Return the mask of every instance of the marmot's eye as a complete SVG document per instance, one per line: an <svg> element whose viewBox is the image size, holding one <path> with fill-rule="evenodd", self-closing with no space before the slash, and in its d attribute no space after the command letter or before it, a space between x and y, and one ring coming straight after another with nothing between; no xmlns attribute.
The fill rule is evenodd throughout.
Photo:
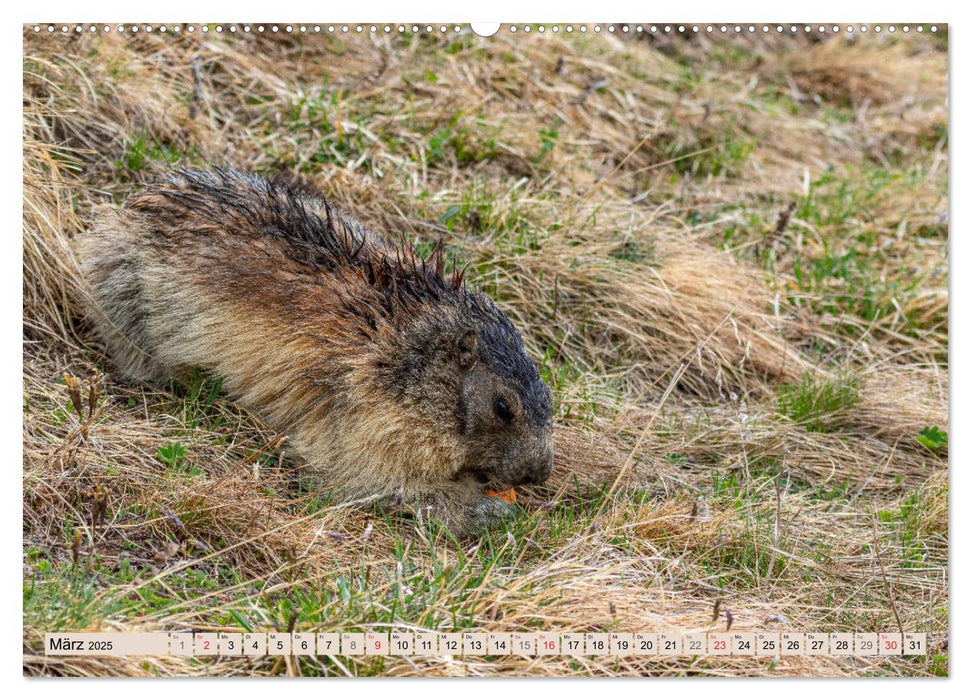
<svg viewBox="0 0 971 700"><path fill-rule="evenodd" d="M513 417L512 413L508 405L504 400L497 398L494 405L494 409L497 416L507 423L511 422Z"/></svg>

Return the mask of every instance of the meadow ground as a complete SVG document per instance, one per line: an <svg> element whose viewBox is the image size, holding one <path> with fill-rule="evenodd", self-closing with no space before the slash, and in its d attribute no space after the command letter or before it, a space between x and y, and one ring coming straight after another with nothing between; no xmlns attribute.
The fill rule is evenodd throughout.
<svg viewBox="0 0 971 700"><path fill-rule="evenodd" d="M948 289L947 33L720 36L614 33L385 34L183 33L24 35L23 565L24 673L59 675L946 675L948 623ZM97 205L119 201L171 168L214 164L298 173L375 229L402 233L425 251L439 240L516 322L556 396L556 467L549 485L521 493L521 513L508 530L477 541L457 541L435 527L339 503L305 485L283 439L225 397L210 377L161 389L123 383L78 311L83 293L71 242L90 225ZM440 630L720 631L731 630L925 631L930 654L903 658L462 658L67 659L42 656L44 630L346 630L367 627Z"/></svg>

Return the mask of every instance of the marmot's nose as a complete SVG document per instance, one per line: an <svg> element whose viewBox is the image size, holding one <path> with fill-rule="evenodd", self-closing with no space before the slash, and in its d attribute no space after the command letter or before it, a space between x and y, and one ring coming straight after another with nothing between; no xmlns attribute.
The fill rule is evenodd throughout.
<svg viewBox="0 0 971 700"><path fill-rule="evenodd" d="M539 484L545 482L551 474L553 463L553 454L551 452L544 455L530 464L525 476L523 483L528 484Z"/></svg>

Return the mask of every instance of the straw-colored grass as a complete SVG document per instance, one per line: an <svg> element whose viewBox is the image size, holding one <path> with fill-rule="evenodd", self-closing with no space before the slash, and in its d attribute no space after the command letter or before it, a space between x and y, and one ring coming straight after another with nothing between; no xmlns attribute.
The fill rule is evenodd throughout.
<svg viewBox="0 0 971 700"><path fill-rule="evenodd" d="M358 35L33 35L24 36L24 667L26 674L81 675L943 675L948 665L947 376L947 46L941 35L640 37L622 34ZM454 541L446 532L307 490L285 442L203 376L165 390L123 382L79 311L84 292L72 246L100 204L122 200L144 183L181 164L295 173L379 231L402 233L424 251L439 240L516 322L556 396L556 467L548 485L523 492L521 515L504 531L477 541ZM155 659L46 658L40 641L47 630L335 630L367 627L445 630L698 631L725 629L729 609L733 630L927 631L927 658L579 658Z"/></svg>

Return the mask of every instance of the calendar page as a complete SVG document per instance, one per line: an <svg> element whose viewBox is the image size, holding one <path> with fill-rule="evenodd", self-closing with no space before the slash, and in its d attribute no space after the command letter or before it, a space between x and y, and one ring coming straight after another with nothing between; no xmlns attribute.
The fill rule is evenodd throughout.
<svg viewBox="0 0 971 700"><path fill-rule="evenodd" d="M305 22L28 22L22 26L23 154L23 673L33 677L650 677L927 677L948 675L949 169L948 24L931 22L652 22L648 7L628 8L624 22L328 22L324 6Z"/></svg>

